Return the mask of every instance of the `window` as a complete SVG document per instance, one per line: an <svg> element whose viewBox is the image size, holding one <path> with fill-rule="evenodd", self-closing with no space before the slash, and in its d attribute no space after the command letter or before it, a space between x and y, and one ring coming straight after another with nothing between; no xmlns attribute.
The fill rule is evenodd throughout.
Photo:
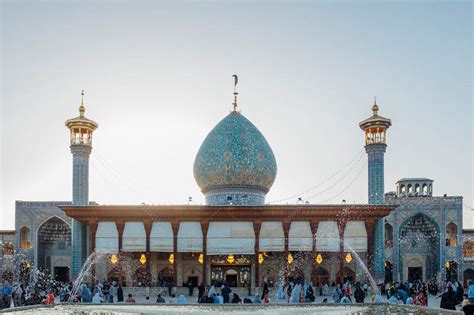
<svg viewBox="0 0 474 315"><path fill-rule="evenodd" d="M468 258L474 258L474 242L472 241L465 241L463 245L463 257Z"/></svg>
<svg viewBox="0 0 474 315"><path fill-rule="evenodd" d="M451 222L446 226L446 246L457 246L457 226L455 223Z"/></svg>
<svg viewBox="0 0 474 315"><path fill-rule="evenodd" d="M20 229L20 248L23 249L28 249L31 247L30 240L30 229L27 227L25 226Z"/></svg>
<svg viewBox="0 0 474 315"><path fill-rule="evenodd" d="M393 228L391 224L389 223L385 223L385 246L386 248L390 248L393 247Z"/></svg>

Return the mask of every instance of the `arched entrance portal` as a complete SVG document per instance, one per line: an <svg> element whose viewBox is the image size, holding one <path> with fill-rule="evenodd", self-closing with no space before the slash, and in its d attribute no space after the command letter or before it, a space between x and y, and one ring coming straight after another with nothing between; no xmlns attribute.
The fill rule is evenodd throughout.
<svg viewBox="0 0 474 315"><path fill-rule="evenodd" d="M71 263L70 261L71 243L71 230L69 225L61 219L57 217L52 217L43 223L39 228L37 232L37 265L40 269L52 274L56 280L63 282L68 282L70 278L70 272L69 267Z"/></svg>
<svg viewBox="0 0 474 315"><path fill-rule="evenodd" d="M418 279L423 281L427 281L436 277L439 270L439 226L430 218L423 214L419 213L404 221L400 227L399 240L401 273L403 281L414 281Z"/></svg>

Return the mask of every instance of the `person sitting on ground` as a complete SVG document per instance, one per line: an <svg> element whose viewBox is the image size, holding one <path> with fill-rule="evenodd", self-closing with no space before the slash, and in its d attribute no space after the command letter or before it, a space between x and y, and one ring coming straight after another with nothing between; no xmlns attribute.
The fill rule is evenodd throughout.
<svg viewBox="0 0 474 315"><path fill-rule="evenodd" d="M472 280L468 280L467 284L468 286L468 299L474 299L474 282Z"/></svg>
<svg viewBox="0 0 474 315"><path fill-rule="evenodd" d="M252 299L246 298L244 298L243 303L246 304L253 304L251 300Z"/></svg>
<svg viewBox="0 0 474 315"><path fill-rule="evenodd" d="M187 304L187 302L186 298L182 293L178 298L178 304Z"/></svg>
<svg viewBox="0 0 474 315"><path fill-rule="evenodd" d="M51 289L48 294L45 297L43 301L43 304L53 304L55 303L55 299L54 297L53 292Z"/></svg>
<svg viewBox="0 0 474 315"><path fill-rule="evenodd" d="M158 294L157 296L156 303L165 303L165 299L163 298L161 294Z"/></svg>
<svg viewBox="0 0 474 315"><path fill-rule="evenodd" d="M92 299L92 303L95 304L99 304L103 302L103 298L101 297L99 292L96 292L93 298Z"/></svg>
<svg viewBox="0 0 474 315"><path fill-rule="evenodd" d="M416 298L415 305L427 306L427 302L426 297L422 290L419 290L417 295Z"/></svg>
<svg viewBox="0 0 474 315"><path fill-rule="evenodd" d="M149 296L146 296L145 299L146 300L142 303L145 304L151 304L151 302Z"/></svg>
<svg viewBox="0 0 474 315"><path fill-rule="evenodd" d="M391 304L397 304L398 302L398 298L394 287L391 287L389 293L390 297L388 302Z"/></svg>
<svg viewBox="0 0 474 315"><path fill-rule="evenodd" d="M219 295L219 293L216 293L214 296L214 304L224 304L224 300L222 296Z"/></svg>
<svg viewBox="0 0 474 315"><path fill-rule="evenodd" d="M416 300L416 296L415 293L411 293L411 294L407 299L405 303L406 305L410 305L414 304L415 300Z"/></svg>
<svg viewBox="0 0 474 315"><path fill-rule="evenodd" d="M262 299L261 301L260 295L256 295L254 299L254 302L252 303L257 304L262 304Z"/></svg>
<svg viewBox="0 0 474 315"><path fill-rule="evenodd" d="M383 299L381 295L375 294L373 294L371 298L372 302L372 304L376 304L383 303Z"/></svg>
<svg viewBox="0 0 474 315"><path fill-rule="evenodd" d="M133 298L131 293L130 293L125 301L125 303L136 303L135 299Z"/></svg>
<svg viewBox="0 0 474 315"><path fill-rule="evenodd" d="M240 301L242 301L237 293L233 293L233 297L231 303L233 304L237 304L242 302Z"/></svg>

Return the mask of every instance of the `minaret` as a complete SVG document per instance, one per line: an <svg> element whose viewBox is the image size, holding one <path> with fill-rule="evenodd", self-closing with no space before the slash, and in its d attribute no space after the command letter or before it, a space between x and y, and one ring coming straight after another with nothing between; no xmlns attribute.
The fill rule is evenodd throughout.
<svg viewBox="0 0 474 315"><path fill-rule="evenodd" d="M70 147L73 158L73 205L88 205L89 200L88 192L89 194L89 156L92 150L92 133L98 127L97 123L89 119L84 116L85 108L83 103L84 91L81 92L81 104L79 108L79 116L66 121L65 125L70 131ZM86 259L87 249L87 242L86 225L72 218L72 279L76 279Z"/></svg>
<svg viewBox="0 0 474 315"><path fill-rule="evenodd" d="M374 103L372 107L373 115L367 119L359 123L360 128L365 131L365 147L368 158L368 200L369 204L379 205L384 203L384 155L387 147L386 140L387 130L391 125L391 120L378 115L379 108L374 97ZM374 277L377 282L385 280L385 269L384 265L385 261L384 226L384 220L383 218L375 223L373 234L374 238L372 253L373 251L373 256L371 270Z"/></svg>

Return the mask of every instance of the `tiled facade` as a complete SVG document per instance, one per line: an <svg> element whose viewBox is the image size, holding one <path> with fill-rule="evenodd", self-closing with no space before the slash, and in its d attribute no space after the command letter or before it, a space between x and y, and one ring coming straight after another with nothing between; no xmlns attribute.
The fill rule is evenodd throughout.
<svg viewBox="0 0 474 315"><path fill-rule="evenodd" d="M370 205L399 205L397 209L383 219L367 218L367 248L361 252L361 260L370 266L375 279L379 282L384 280L386 262L392 263L393 280L403 281L407 279L406 264L421 266L427 275L427 261L434 256L420 250L414 253L400 247L401 232L414 216L421 215L432 223L436 232L436 274L441 281L446 275L446 262L456 262L460 279L464 268L462 258L462 197L431 197L432 185L428 186L429 195L384 194L384 155L387 147L385 143L386 131L391 124L390 120L377 115L379 107L374 103L374 115L360 124L366 135L366 150L368 157L368 200ZM257 128L239 112L233 111L220 122L216 126L205 139L199 150L194 163L194 176L206 199L206 204L212 206L260 206L271 211L271 206L265 205L265 196L276 178L277 168L275 157L267 141ZM32 265L38 260L38 230L43 224L55 216L68 224L72 231L72 252L62 253L54 260L72 267L71 278L75 279L82 267L87 255L95 246L95 236L98 220L83 220L87 225L68 217L58 206L70 205L85 206L93 203L88 202L89 159L92 149L92 132L98 125L83 117L84 108L80 117L70 120L66 124L71 130L71 151L73 158L72 202L30 202L16 201L16 247ZM345 266L355 273L355 278L363 280L363 273L359 273L356 260L344 262L344 246L338 241L339 250L324 254L324 259L319 266L299 265L308 280L316 270L324 269L329 281L345 275ZM211 266L204 267L193 257L177 251L174 243L175 262L173 266L176 277L175 282L179 285L192 275L200 281L204 278L211 279ZM260 269L252 255L252 277L259 277L263 281L265 277L275 278L285 272L277 261L286 261L289 251L289 224L293 221L291 217L285 217L285 250L269 259ZM148 239L147 246L148 268L152 278L157 278L160 271L170 267L168 260L151 251ZM447 224L456 224L458 231L456 245L447 245ZM127 220L113 217L106 220L115 222L119 231L120 239L118 247L122 251L122 232ZM316 234L314 227L321 221L338 220L336 215L322 219L314 218L310 220L312 235ZM393 229L391 244L387 244L385 228L388 223ZM96 265L97 275L108 277L106 266ZM343 238L345 226L341 220L339 228L340 239ZM312 239L313 248L306 250L314 255L317 250ZM253 224L257 225L270 217L259 218ZM207 222L202 234L205 235L210 216L206 216ZM81 123L89 124L89 129L81 127ZM78 212L84 212L87 207L79 207ZM148 224L147 234L149 239L151 225ZM259 252L257 244L254 255L258 257ZM248 220L247 213L240 220ZM227 209L220 212L225 217ZM259 226L253 233L260 233ZM386 216L387 211L376 218ZM157 215L156 220L160 221L161 217ZM178 238L174 235L175 244Z"/></svg>
<svg viewBox="0 0 474 315"><path fill-rule="evenodd" d="M15 244L15 230L1 230L0 233L0 281L4 280L11 275L13 275L15 270L14 252Z"/></svg>
<svg viewBox="0 0 474 315"><path fill-rule="evenodd" d="M387 145L374 143L366 145L365 147L368 157L368 198L369 204L384 204L384 156ZM383 281L385 277L384 258L385 255L384 250L384 223L382 219L375 223L373 235L374 240L372 272L375 280L379 283Z"/></svg>
<svg viewBox="0 0 474 315"><path fill-rule="evenodd" d="M73 156L73 205L88 205L89 186L89 158L92 148L91 146L78 144L80 145L71 145L71 152ZM86 226L73 218L72 221L72 277L76 278L82 267L86 259L87 249L87 239Z"/></svg>
<svg viewBox="0 0 474 315"><path fill-rule="evenodd" d="M436 197L424 195L400 196L395 193L387 193L385 199L386 204L399 205L390 215L385 218L385 223L390 224L393 229L393 247L386 247L386 260L392 264L393 279L396 281L406 281L408 277L406 264L412 259L414 266L420 266L435 259L436 270L433 271L440 282L446 279L446 261L456 262L457 266L457 278L461 281L463 268L462 249L463 238L462 229L463 212L462 197L454 196L448 196ZM399 242L403 237L401 233L403 227L411 221L416 216L425 219L433 225L437 232L432 237L436 244L436 252L425 252L420 248L414 252ZM449 234L446 227L452 222L457 228L457 233L455 237L455 244L448 244ZM424 270L424 280L430 280L426 274ZM424 269L429 268L423 265Z"/></svg>
<svg viewBox="0 0 474 315"><path fill-rule="evenodd" d="M15 220L16 239L15 242L17 250L21 254L19 260L24 258L28 260L31 265L36 265L38 257L38 250L40 250L38 243L38 231L40 227L51 219L56 217L63 221L70 226L71 224L71 218L67 217L63 211L57 207L60 205L71 205L72 203L68 201L35 202L33 201L16 201ZM71 259L71 252L57 254L57 260L61 260L65 266L69 266Z"/></svg>

